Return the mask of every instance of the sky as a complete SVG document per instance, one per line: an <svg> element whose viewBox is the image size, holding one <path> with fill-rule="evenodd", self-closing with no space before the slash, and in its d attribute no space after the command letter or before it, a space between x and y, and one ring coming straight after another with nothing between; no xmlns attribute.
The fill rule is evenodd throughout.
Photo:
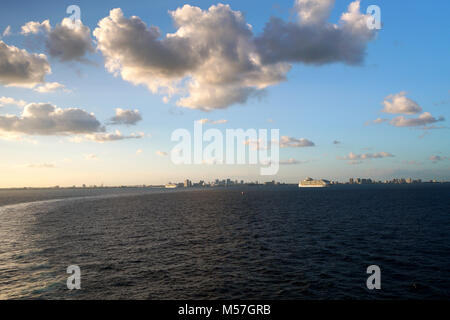
<svg viewBox="0 0 450 320"><path fill-rule="evenodd" d="M257 1L172 1L20 1L3 0L0 5L0 143L2 157L0 164L0 187L96 185L153 185L182 181L187 178L195 181L227 178L260 182L274 180L295 183L307 177L347 181L351 176L376 179L409 178L450 180L450 140L448 120L450 116L450 50L448 13L450 5L449 1L380 1L315 0ZM196 164L174 164L170 155L177 142L170 140L173 132L181 127L193 133L194 123L201 120L205 129L280 129L280 171L274 176L260 176L260 165ZM368 29L366 9L371 5L378 5L381 13L381 29ZM72 5L80 7L80 22L75 25L67 8Z"/></svg>

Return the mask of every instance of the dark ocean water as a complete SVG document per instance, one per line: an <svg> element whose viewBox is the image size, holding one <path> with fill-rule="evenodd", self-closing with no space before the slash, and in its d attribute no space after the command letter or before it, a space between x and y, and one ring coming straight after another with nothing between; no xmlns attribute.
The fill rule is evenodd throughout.
<svg viewBox="0 0 450 320"><path fill-rule="evenodd" d="M301 189L294 187L258 187L179 191L175 190L114 189L92 190L38 190L0 191L0 298L89 299L427 299L450 298L450 185L405 185L401 186L343 186L326 189ZM381 268L381 290L371 291L366 288L366 267L376 264ZM77 264L81 269L81 290L68 291L66 267Z"/></svg>

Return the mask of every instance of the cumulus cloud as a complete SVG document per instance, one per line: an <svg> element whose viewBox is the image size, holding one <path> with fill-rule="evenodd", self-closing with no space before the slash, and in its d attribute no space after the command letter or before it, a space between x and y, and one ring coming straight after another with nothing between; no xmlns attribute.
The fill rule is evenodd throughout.
<svg viewBox="0 0 450 320"><path fill-rule="evenodd" d="M252 40L253 36L251 29L240 12L231 10L228 5L219 4L204 11L197 7L186 5L170 13L178 30L161 38L159 29L153 26L149 28L139 17L125 18L120 8L112 10L109 16L101 20L93 33L97 40L99 49L105 57L108 71L121 75L123 79L137 85L142 84L146 86L153 92L160 92L169 97L175 94L182 94L187 91L188 95L180 98L176 103L184 107L208 110L223 108L237 102L244 103L250 96L272 84L282 81L289 68L286 64L276 64L266 65L262 64Z"/></svg>
<svg viewBox="0 0 450 320"><path fill-rule="evenodd" d="M65 85L61 84L57 82L49 82L42 85L39 85L34 88L35 91L41 93L48 93L60 90L67 92L70 92L70 90L66 89Z"/></svg>
<svg viewBox="0 0 450 320"><path fill-rule="evenodd" d="M433 117L429 112L424 112L424 113L420 115L416 118L407 118L403 116L399 116L395 118L390 121L390 124L397 127L410 127L423 126L443 121L446 119L442 116L438 118Z"/></svg>
<svg viewBox="0 0 450 320"><path fill-rule="evenodd" d="M412 100L406 97L406 92L401 92L396 94L392 94L386 97L383 102L384 107L382 111L386 113L397 114L416 114L422 112L422 107Z"/></svg>
<svg viewBox="0 0 450 320"><path fill-rule="evenodd" d="M40 83L44 83L44 77L52 72L46 56L43 54L32 54L23 49L20 49L14 46L9 46L0 40L0 84L8 86L29 87L33 87Z"/></svg>
<svg viewBox="0 0 450 320"><path fill-rule="evenodd" d="M380 159L385 158L394 157L394 155L390 153L386 152L370 153L360 154L356 154L352 152L347 155L348 156L342 157L338 157L338 159L343 160L347 160L354 163L350 163L352 164L356 164L361 163L359 162L363 160L376 159Z"/></svg>
<svg viewBox="0 0 450 320"><path fill-rule="evenodd" d="M143 137L145 135L142 133L133 133L129 135L124 135L118 130L117 130L113 133L96 133L85 135L85 139L100 143L115 141L130 139L139 139Z"/></svg>
<svg viewBox="0 0 450 320"><path fill-rule="evenodd" d="M375 31L367 29L366 16L360 13L358 0L351 4L347 13L343 14L338 25L325 22L334 1L313 0L298 0L296 6L300 21L292 23L273 18L267 25L262 35L255 37L251 26L246 22L242 13L222 4L214 5L207 10L188 5L169 12L177 29L175 33L162 35L158 27L153 26L149 27L137 16L126 18L120 8L111 10L109 15L100 21L93 33L97 41L97 47L105 58L105 66L108 71L136 85L145 85L151 92L164 94L166 103L174 95L179 97L175 104L184 107L205 110L224 108L236 103L244 103L251 97L261 95L264 89L285 80L292 62L319 64L338 62L353 64L362 63L367 42L374 38Z"/></svg>
<svg viewBox="0 0 450 320"><path fill-rule="evenodd" d="M0 96L0 107L5 106L12 105L10 106L24 107L27 103L26 101L22 100L17 100L13 98L9 97L2 96L1 98Z"/></svg>
<svg viewBox="0 0 450 320"><path fill-rule="evenodd" d="M168 153L163 151L158 151L160 150L156 151L156 154L159 156L164 157L168 156Z"/></svg>
<svg viewBox="0 0 450 320"><path fill-rule="evenodd" d="M15 139L19 138L23 135L73 135L70 139L70 141L78 143L86 140L100 143L132 139L140 139L146 135L142 132L125 135L118 130L112 133L105 132L105 128L95 116L94 114L78 108L72 108L62 109L48 103L31 103L25 105L21 115L0 115L0 137L3 139ZM26 102L16 100L12 98L0 97L0 106L3 104L15 104L22 107Z"/></svg>
<svg viewBox="0 0 450 320"><path fill-rule="evenodd" d="M311 141L307 139L301 138L300 139L292 137L286 136L281 136L280 143L280 147L283 148L287 148L291 147L294 148L307 147L311 147L315 146L314 142Z"/></svg>
<svg viewBox="0 0 450 320"><path fill-rule="evenodd" d="M47 103L32 103L25 106L21 115L0 115L0 131L29 135L64 135L86 133L99 132L105 130L95 116L95 115L79 108L74 108L62 109Z"/></svg>
<svg viewBox="0 0 450 320"><path fill-rule="evenodd" d="M79 61L86 62L85 54L95 51L92 44L92 40L90 34L90 29L79 20L75 21L69 18L65 18L53 28L50 24L49 20L38 22L31 21L22 26L21 31L22 35L40 34L44 34L46 38L45 43L47 52L50 56L58 59L63 62L68 61Z"/></svg>
<svg viewBox="0 0 450 320"><path fill-rule="evenodd" d="M305 25L323 25L329 17L332 7L334 3L334 0L296 0L295 4L295 8L298 13L299 19L300 24Z"/></svg>
<svg viewBox="0 0 450 320"><path fill-rule="evenodd" d="M73 61L71 60L83 61L85 55L89 52L95 52L92 44L92 40L90 36L90 29L79 21L79 23L74 23L70 18L65 18L60 24L56 25L54 29L49 32L46 46L50 56L55 57L62 61Z"/></svg>
<svg viewBox="0 0 450 320"><path fill-rule="evenodd" d="M328 63L341 62L351 65L361 64L364 60L367 43L374 39L377 31L367 28L367 15L360 13L360 1L355 1L350 4L347 12L342 14L337 24L328 23L327 20L334 4L334 0L297 0L294 6L299 20L292 22L286 22L278 18L272 18L266 26L263 33L256 40L259 50L265 63L284 62L299 62L307 64L320 65Z"/></svg>
<svg viewBox="0 0 450 320"><path fill-rule="evenodd" d="M110 123L110 124L117 125L123 124L128 125L134 125L138 122L142 120L142 116L140 114L139 110L125 110L120 108L116 108L115 111L116 112L115 116L111 118Z"/></svg>
<svg viewBox="0 0 450 320"><path fill-rule="evenodd" d="M32 21L28 22L24 25L21 28L21 34L24 35L37 34L41 33L50 32L51 30L50 20L46 20L42 22L40 22Z"/></svg>
<svg viewBox="0 0 450 320"><path fill-rule="evenodd" d="M389 124L396 127L420 127L425 130L443 128L432 125L437 122L445 121L445 117L441 116L437 118L433 117L430 112L424 112L415 118L413 117L398 116L390 120L389 119L381 118L366 123L366 125L373 123L378 124L390 121ZM401 92L396 94L392 94L386 97L382 103L384 106L382 112L393 114L414 115L423 111L422 107L414 101L406 97L406 92Z"/></svg>

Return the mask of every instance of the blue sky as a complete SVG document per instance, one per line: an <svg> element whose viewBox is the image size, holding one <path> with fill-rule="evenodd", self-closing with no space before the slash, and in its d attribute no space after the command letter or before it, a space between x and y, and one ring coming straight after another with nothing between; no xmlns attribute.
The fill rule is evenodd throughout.
<svg viewBox="0 0 450 320"><path fill-rule="evenodd" d="M136 85L105 70L105 55L101 50L85 55L89 63L77 61L62 62L48 53L41 37L20 34L21 27L28 22L49 20L53 27L67 16L66 7L76 3L81 9L81 20L90 30L91 36L99 21L108 16L111 9L121 8L126 18L136 15L149 26L159 26L162 37L177 30L168 12L188 4L205 10L218 2L206 1L67 1L2 1L0 13L0 31L11 26L11 34L0 39L7 45L46 55L52 71L44 80L63 84L69 92L61 90L41 94L29 88L0 85L0 97L9 97L29 103L46 102L61 108L79 108L93 113L103 125L113 116L116 108L139 110L143 120L131 126L107 126L107 132L121 131L122 135L143 134L141 139L127 139L102 143L75 138L82 135L59 134L49 135L15 133L15 137L0 138L3 158L0 164L2 176L1 187L96 184L158 184L190 178L196 180L209 180L228 177L247 180L277 180L295 182L307 176L344 180L350 177L369 177L382 180L396 177L450 180L450 148L448 122L450 115L450 43L448 39L450 2L441 0L431 3L424 1L361 1L361 12L374 3L381 8L382 28L365 48L366 54L361 65L348 65L339 61L318 66L289 62L292 67L285 80L266 87L261 98L250 97L244 104L232 103L226 107L208 112L177 106L175 98L164 104L163 95L150 92L144 85ZM227 124L207 125L221 130L237 128L279 128L281 135L299 139L304 138L314 142L314 147L280 149L280 160L297 159L300 164L282 165L276 177L259 176L259 167L244 165L173 165L168 157L156 155L156 151L169 152L174 145L170 140L171 132L179 127L192 130L194 121L203 118L214 120L227 119ZM241 11L256 37L273 15L287 21L295 21L294 1L226 1L234 11ZM402 92L422 108L422 112L412 115L384 113L382 103L386 97ZM416 118L424 112L428 112L436 119L441 116L446 119L426 126L398 127L386 122L379 124L369 123L378 118L391 119L397 117ZM328 21L336 24L351 2L337 0ZM13 114L20 116L22 108L11 105L0 106L0 115ZM348 155L378 154L383 152L392 156L353 161ZM426 129L434 124L437 129Z"/></svg>

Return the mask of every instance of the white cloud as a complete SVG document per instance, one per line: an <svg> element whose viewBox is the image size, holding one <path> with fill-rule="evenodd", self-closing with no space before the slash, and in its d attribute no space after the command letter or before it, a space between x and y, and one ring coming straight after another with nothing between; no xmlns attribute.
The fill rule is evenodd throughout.
<svg viewBox="0 0 450 320"><path fill-rule="evenodd" d="M281 136L280 141L273 140L269 143L260 139L256 140L252 139L246 139L243 144L250 146L254 150L268 150L272 144L279 144L279 148L294 148L311 147L315 146L314 142L304 138L297 138L286 136Z"/></svg>
<svg viewBox="0 0 450 320"><path fill-rule="evenodd" d="M139 139L143 137L145 135L142 133L133 133L129 135L124 135L118 130L117 130L113 133L94 133L86 135L85 134L85 139L96 142L100 143L130 139Z"/></svg>
<svg viewBox="0 0 450 320"><path fill-rule="evenodd" d="M257 37L256 42L265 63L286 62L299 62L307 64L320 65L337 62L341 62L352 65L359 64L364 60L367 43L375 38L376 30L370 30L367 26L368 15L360 13L360 1L355 1L350 4L347 11L341 15L338 25L327 22L334 1L320 0L297 0L295 7L299 20L292 22L286 22L278 18L273 18L267 23L261 36Z"/></svg>
<svg viewBox="0 0 450 320"><path fill-rule="evenodd" d="M416 118L407 118L403 116L399 116L395 118L390 121L391 125L398 127L408 127L423 126L438 122L443 121L446 119L442 116L438 118L433 117L429 112L424 112L424 113L420 115Z"/></svg>
<svg viewBox="0 0 450 320"><path fill-rule="evenodd" d="M71 18L64 18L61 23L52 28L48 19L42 22L42 23L31 21L22 26L22 31L20 32L24 35L35 35L41 33L45 35L46 39L45 38L46 49L49 55L62 61L77 61L86 62L85 54L94 52L94 48L92 44L92 40L90 34L90 29L79 20L75 23Z"/></svg>
<svg viewBox="0 0 450 320"><path fill-rule="evenodd" d="M0 115L0 131L29 135L64 135L86 133L99 132L104 130L100 123L96 118L94 114L90 113L78 108L72 108L62 109L47 103L32 103L25 106L20 116L12 115Z"/></svg>
<svg viewBox="0 0 450 320"><path fill-rule="evenodd" d="M111 120L110 124L117 125L123 124L128 125L134 125L138 122L142 120L142 116L140 114L139 110L125 110L120 108L116 108L115 110L116 114L115 116L111 118Z"/></svg>
<svg viewBox="0 0 450 320"><path fill-rule="evenodd" d="M320 26L324 24L329 16L332 8L334 4L334 0L296 0L295 4L295 8L298 13L299 19L300 24L305 25L318 25Z"/></svg>
<svg viewBox="0 0 450 320"><path fill-rule="evenodd" d="M101 20L94 32L100 50L106 58L106 67L110 72L121 75L123 79L137 85L144 84L154 93L159 92L169 97L175 94L182 94L187 91L189 96L182 96L177 102L179 106L208 110L223 108L237 102L243 103L252 95L270 85L283 81L290 66L282 64L263 65L252 41L253 35L250 27L245 21L242 14L237 11L232 11L228 5L219 4L204 11L197 7L186 5L170 13L177 28L177 32L161 37L158 27L149 27L138 17L125 18L120 8L112 10L109 16Z"/></svg>
<svg viewBox="0 0 450 320"><path fill-rule="evenodd" d="M363 61L367 42L374 38L375 31L367 29L366 16L360 13L358 0L351 4L347 13L343 14L338 25L326 23L333 1L317 1L318 7L310 0L306 1L300 0L296 5L301 22L293 23L274 18L267 24L262 35L255 38L252 28L245 20L241 12L232 10L228 5L219 4L204 10L187 4L170 13L176 27L176 32L162 36L158 27L148 27L139 17L133 16L127 19L120 8L111 10L109 15L100 21L93 33L97 40L98 48L104 56L107 70L136 85L145 85L151 92L164 94L165 103L175 94L178 98L176 104L183 107L206 110L225 108L236 103L244 103L251 97L261 95L264 89L285 80L291 62L319 64L338 62L357 64Z"/></svg>
<svg viewBox="0 0 450 320"><path fill-rule="evenodd" d="M283 148L287 148L291 147L294 148L307 147L311 147L315 146L314 142L304 138L297 138L286 136L282 136L280 140L280 147Z"/></svg>
<svg viewBox="0 0 450 320"><path fill-rule="evenodd" d="M210 122L210 120L206 118L201 119L197 120L198 123L205 124L209 122Z"/></svg>
<svg viewBox="0 0 450 320"><path fill-rule="evenodd" d="M420 106L414 101L406 97L406 92L401 92L396 94L392 94L386 97L383 102L384 108L382 111L386 113L397 114L416 114L423 111L421 106Z"/></svg>
<svg viewBox="0 0 450 320"><path fill-rule="evenodd" d="M52 31L51 30L50 20L46 20L41 23L41 22L32 21L28 22L24 25L21 28L21 34L24 35L35 34L48 32Z"/></svg>
<svg viewBox="0 0 450 320"><path fill-rule="evenodd" d="M163 151L158 151L160 150L156 151L156 155L163 157L169 156L168 155L168 153Z"/></svg>
<svg viewBox="0 0 450 320"><path fill-rule="evenodd" d="M11 105L19 107L24 107L27 103L26 101L22 100L17 100L13 98L9 97L2 96L1 98L0 96L0 107L4 106Z"/></svg>
<svg viewBox="0 0 450 320"><path fill-rule="evenodd" d="M429 112L424 112L415 118L410 118L403 116L398 116L392 119L379 118L371 122L367 122L366 125L371 123L380 124L389 121L390 125L397 127L420 127L425 130L443 128L432 125L437 122L445 121L445 117L441 116L437 118L433 117ZM384 106L382 112L393 114L413 115L423 111L422 107L414 101L406 97L406 92L401 92L396 94L392 94L386 97L382 103Z"/></svg>
<svg viewBox="0 0 450 320"><path fill-rule="evenodd" d="M62 90L66 92L70 92L70 90L66 89L65 85L61 84L57 82L49 82L42 85L37 86L33 89L37 92L42 93L48 93L53 92L58 90Z"/></svg>
<svg viewBox="0 0 450 320"><path fill-rule="evenodd" d="M0 137L3 139L9 139L26 135L76 135L69 138L71 142L79 143L86 140L100 143L131 139L138 139L142 138L146 135L141 132L128 135L123 135L118 129L113 133L105 132L105 128L97 119L94 114L78 108L72 108L62 109L48 103L30 103L25 106L20 116L14 115L0 115ZM21 105L25 102L15 100L11 98L1 97L0 103L15 103Z"/></svg>
<svg viewBox="0 0 450 320"><path fill-rule="evenodd" d="M206 123L215 124L223 124L228 123L228 120L223 119L217 120L213 120L205 118L201 119L196 121L202 124L208 124Z"/></svg>
<svg viewBox="0 0 450 320"><path fill-rule="evenodd" d="M32 54L23 49L20 49L14 46L9 46L0 40L0 84L8 86L29 87L33 87L40 83L44 83L44 77L52 72L46 56L43 54Z"/></svg>
<svg viewBox="0 0 450 320"><path fill-rule="evenodd" d="M212 121L212 124L223 124L228 123L228 120L222 119L218 120Z"/></svg>
<svg viewBox="0 0 450 320"><path fill-rule="evenodd" d="M371 153L359 154L352 153L351 151L348 156L342 157L338 157L338 159L342 160L346 160L350 161L350 164L357 164L361 163L362 160L379 159L393 157L395 156L390 153L386 152Z"/></svg>

